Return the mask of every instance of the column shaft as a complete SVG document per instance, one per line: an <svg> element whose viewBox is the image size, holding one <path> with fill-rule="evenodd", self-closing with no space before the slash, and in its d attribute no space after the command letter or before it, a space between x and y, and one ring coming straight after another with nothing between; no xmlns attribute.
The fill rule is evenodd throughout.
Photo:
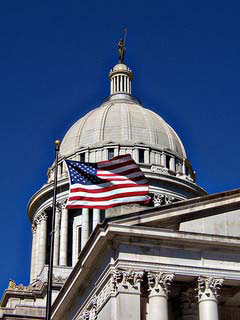
<svg viewBox="0 0 240 320"><path fill-rule="evenodd" d="M61 224L60 243L60 250L59 265L63 265L66 266L67 264L67 253L68 227L68 211L65 207L62 211L61 220Z"/></svg>
<svg viewBox="0 0 240 320"><path fill-rule="evenodd" d="M93 230L94 230L97 224L100 223L100 209L93 209Z"/></svg>
<svg viewBox="0 0 240 320"><path fill-rule="evenodd" d="M199 302L199 320L218 320L218 310L217 301L216 299L214 300L207 300Z"/></svg>
<svg viewBox="0 0 240 320"><path fill-rule="evenodd" d="M162 153L161 158L161 165L164 167L166 167L166 154L164 153Z"/></svg>
<svg viewBox="0 0 240 320"><path fill-rule="evenodd" d="M42 269L45 264L46 254L47 234L47 218L45 214L43 214L41 218L40 227L40 231L39 248L39 266L38 273L40 273Z"/></svg>
<svg viewBox="0 0 240 320"><path fill-rule="evenodd" d="M86 243L88 239L89 235L89 209L85 208L83 208L82 211L82 233L81 246L81 250L82 250Z"/></svg>
<svg viewBox="0 0 240 320"><path fill-rule="evenodd" d="M55 224L54 233L54 250L53 265L55 266L59 265L59 251L60 229L60 212L59 208L56 208Z"/></svg>
<svg viewBox="0 0 240 320"><path fill-rule="evenodd" d="M157 273L153 272L149 272L147 276L148 278L149 290L150 292L149 297L148 314L147 319L150 320L168 320L168 294L169 290L168 289L172 282L175 274L159 272Z"/></svg>
<svg viewBox="0 0 240 320"><path fill-rule="evenodd" d="M172 157L170 159L170 170L175 171L176 170L175 165L175 159L176 158Z"/></svg>
<svg viewBox="0 0 240 320"><path fill-rule="evenodd" d="M117 75L116 79L117 77L117 90L116 90L118 93L119 89L119 77Z"/></svg>
<svg viewBox="0 0 240 320"><path fill-rule="evenodd" d="M161 294L153 295L150 294L149 299L149 310L148 319L151 320L168 320L168 308L167 297Z"/></svg>
<svg viewBox="0 0 240 320"><path fill-rule="evenodd" d="M198 292L199 312L199 320L218 320L218 309L217 300L218 292L220 289L223 283L223 279L217 278L200 276L198 279L198 289L197 287Z"/></svg>
<svg viewBox="0 0 240 320"><path fill-rule="evenodd" d="M36 225L35 227L33 223L32 228L32 246L31 263L31 270L30 283L32 282L35 276L35 269L36 253Z"/></svg>
<svg viewBox="0 0 240 320"><path fill-rule="evenodd" d="M186 173L185 159L184 161L183 159L182 170L183 175L187 174Z"/></svg>
<svg viewBox="0 0 240 320"><path fill-rule="evenodd" d="M35 254L34 265L35 265L34 269L34 273L33 278L36 278L38 276L39 272L39 254L40 238L40 222L41 221L37 220L36 225L36 239Z"/></svg>

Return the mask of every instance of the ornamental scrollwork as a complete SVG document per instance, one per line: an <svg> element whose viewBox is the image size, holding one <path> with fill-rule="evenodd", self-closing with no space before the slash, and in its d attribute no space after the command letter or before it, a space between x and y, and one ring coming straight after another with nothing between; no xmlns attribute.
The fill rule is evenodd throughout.
<svg viewBox="0 0 240 320"><path fill-rule="evenodd" d="M32 226L32 234L35 234L37 230L37 227L35 223L33 223Z"/></svg>
<svg viewBox="0 0 240 320"><path fill-rule="evenodd" d="M217 299L219 295L218 293L223 285L224 279L220 278L208 277L199 276L201 277L198 277L198 286L196 290L197 290L198 294L197 299L198 297L198 301L206 300L210 298L212 298Z"/></svg>
<svg viewBox="0 0 240 320"><path fill-rule="evenodd" d="M65 200L61 200L57 201L56 206L56 207L59 211L63 211L61 210L65 209L67 201L67 199L63 199Z"/></svg>
<svg viewBox="0 0 240 320"><path fill-rule="evenodd" d="M9 280L8 289L16 291L32 292L33 290L40 289L42 288L43 284L39 279L35 280L33 283L28 286L25 286L22 284L17 285L15 281L11 279Z"/></svg>
<svg viewBox="0 0 240 320"><path fill-rule="evenodd" d="M153 196L153 200L154 206L162 206L160 205L170 204L177 200L172 196L164 194L158 193L154 193Z"/></svg>
<svg viewBox="0 0 240 320"><path fill-rule="evenodd" d="M143 272L138 272L130 269L126 270L120 269L114 269L112 275L113 281L115 288L115 289L119 289L120 287L127 290L132 289L139 289L140 283L142 282L143 278Z"/></svg>
<svg viewBox="0 0 240 320"><path fill-rule="evenodd" d="M168 273L160 272L156 273L152 272L148 272L147 275L149 290L150 291L150 295L157 294L165 295L167 297L169 292L170 292L169 288L171 285L174 278L174 273Z"/></svg>
<svg viewBox="0 0 240 320"><path fill-rule="evenodd" d="M110 297L115 296L119 292L132 292L130 293L140 292L140 285L143 279L143 272L135 271L131 269L127 269L113 268L110 273L109 278L105 285L99 293L95 297L92 302L92 311L95 307L95 312L101 308L107 301Z"/></svg>
<svg viewBox="0 0 240 320"><path fill-rule="evenodd" d="M45 220L46 222L47 218L47 213L45 211L42 211L38 212L38 213L33 222L33 224L37 226L37 225L41 223L41 221Z"/></svg>
<svg viewBox="0 0 240 320"><path fill-rule="evenodd" d="M53 275L53 279L52 279L54 283L62 283L63 284L66 280L66 278L63 278L61 275L57 276Z"/></svg>

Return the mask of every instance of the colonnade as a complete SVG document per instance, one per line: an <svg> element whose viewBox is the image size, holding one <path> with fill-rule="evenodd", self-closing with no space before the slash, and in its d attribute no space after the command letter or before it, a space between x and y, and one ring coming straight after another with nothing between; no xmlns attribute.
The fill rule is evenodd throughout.
<svg viewBox="0 0 240 320"><path fill-rule="evenodd" d="M186 288L183 284L179 286L179 281L174 285L175 274L170 272L163 272L147 270L142 271L123 268L113 267L109 274L109 278L105 278L106 283L94 292L93 296L82 310L79 318L84 320L97 319L100 311L104 309L104 305L111 299L114 306L111 317L113 319L151 320L168 320L172 319L191 320L219 320L218 313L218 293L223 283L223 279L205 276L199 276L196 286ZM177 290L178 294L178 299L175 295L175 304L169 302L169 298L171 291ZM102 320L102 315L98 318Z"/></svg>
<svg viewBox="0 0 240 320"><path fill-rule="evenodd" d="M51 232L48 229L48 222L47 224L48 214L43 210L34 220L32 227L32 247L31 270L31 281L33 281L40 273L42 269L46 263L47 249L48 243L48 232ZM58 202L56 208L55 224L54 237L54 248L53 265L56 266L63 266L63 267L68 265L68 243L69 217L69 213L65 206L65 202ZM81 228L81 239L72 239L73 243L73 247L77 246L75 242L81 243L81 247L78 251L74 260L74 253L72 259L72 265L76 262L78 253L85 245L89 237L90 233L90 214L89 209L82 209ZM92 228L93 230L100 221L100 209L94 209L92 219Z"/></svg>
<svg viewBox="0 0 240 320"><path fill-rule="evenodd" d="M150 272L148 275L149 291L147 311L146 320L169 320L168 311L168 295L170 291L169 288L170 287L174 277L174 274L168 273L162 273L154 274ZM218 320L218 293L223 283L223 279L211 277L199 276L198 279L198 284L197 288L192 289L192 293L191 297L188 301L191 305L198 301L198 306L199 320ZM195 319L194 314L190 315L189 314L185 317L183 313L182 319Z"/></svg>

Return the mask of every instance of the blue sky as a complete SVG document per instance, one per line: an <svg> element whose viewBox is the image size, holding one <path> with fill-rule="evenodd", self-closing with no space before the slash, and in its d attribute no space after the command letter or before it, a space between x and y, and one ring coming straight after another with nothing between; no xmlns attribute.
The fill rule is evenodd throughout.
<svg viewBox="0 0 240 320"><path fill-rule="evenodd" d="M188 157L197 173L197 183L211 193L221 192L239 187L239 132L240 80L239 1L204 0L200 1L171 0L173 1L87 1L59 0L45 1L9 0L0 2L0 102L1 110L0 125L2 174L0 211L1 217L0 245L1 251L0 290L1 295L10 277L18 283L28 284L31 248L31 226L27 217L26 208L29 199L46 181L46 173L54 158L54 139L62 139L66 131L76 120L95 107L109 94L108 71L117 62L117 43L123 29L127 26L129 30L127 41L126 63L134 71L133 94L141 99L143 105L157 112L177 131L183 142L187 151Z"/></svg>

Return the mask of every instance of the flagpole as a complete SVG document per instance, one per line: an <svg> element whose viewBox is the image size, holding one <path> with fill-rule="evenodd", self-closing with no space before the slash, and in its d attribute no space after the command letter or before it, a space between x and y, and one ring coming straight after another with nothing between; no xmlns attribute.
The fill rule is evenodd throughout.
<svg viewBox="0 0 240 320"><path fill-rule="evenodd" d="M58 166L58 158L61 141L57 140L55 142L55 161L54 182L53 198L52 209L53 207L52 214L52 229L50 235L50 256L48 274L47 296L46 309L46 320L50 320L51 319L51 315L52 295L52 288L53 268L53 263L54 243L55 223L56 204L57 186Z"/></svg>

